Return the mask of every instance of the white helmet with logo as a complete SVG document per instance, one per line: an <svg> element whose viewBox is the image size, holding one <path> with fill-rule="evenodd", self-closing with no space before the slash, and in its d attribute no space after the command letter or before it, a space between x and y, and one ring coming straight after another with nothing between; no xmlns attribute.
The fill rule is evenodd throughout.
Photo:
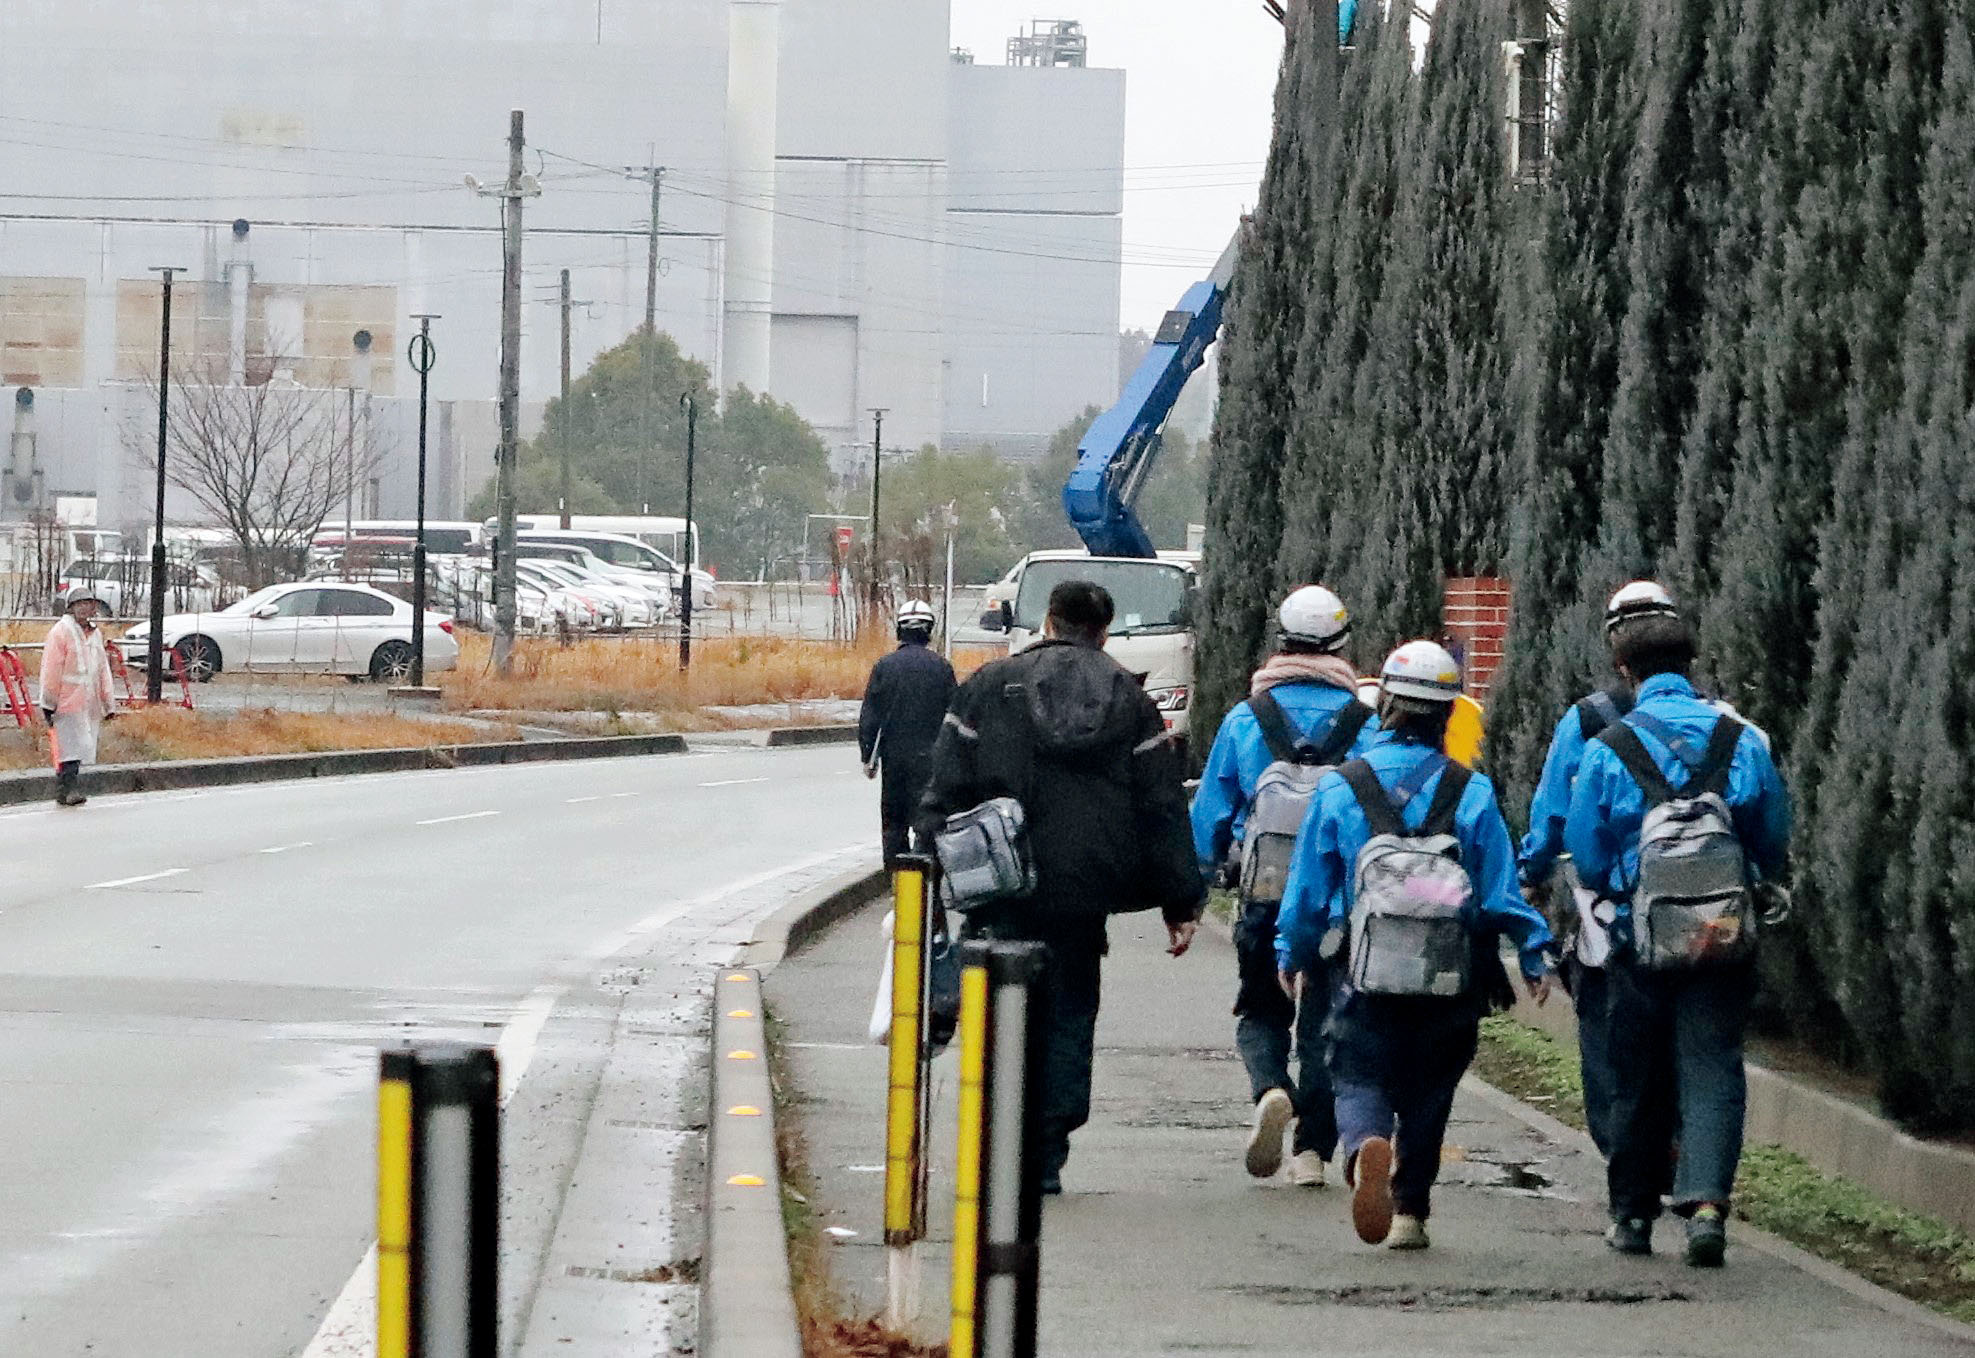
<svg viewBox="0 0 1975 1358"><path fill-rule="evenodd" d="M1381 670L1380 689L1382 695L1440 704L1452 704L1461 691L1462 685L1458 663L1446 649L1431 641L1419 640L1406 643L1390 654Z"/></svg>
<svg viewBox="0 0 1975 1358"><path fill-rule="evenodd" d="M911 600L901 608L896 621L897 631L902 635L910 631L929 638L936 625L936 615L929 603L919 600Z"/></svg>
<svg viewBox="0 0 1975 1358"><path fill-rule="evenodd" d="M1638 618L1652 616L1678 617L1678 610L1670 593L1656 581L1638 580L1627 584L1614 593L1608 603L1605 615L1605 627L1608 636L1621 623Z"/></svg>
<svg viewBox="0 0 1975 1358"><path fill-rule="evenodd" d="M1348 610L1336 594L1321 585L1306 585L1292 592L1283 602L1277 612L1282 641L1301 643L1329 654L1341 650L1349 639L1351 622Z"/></svg>

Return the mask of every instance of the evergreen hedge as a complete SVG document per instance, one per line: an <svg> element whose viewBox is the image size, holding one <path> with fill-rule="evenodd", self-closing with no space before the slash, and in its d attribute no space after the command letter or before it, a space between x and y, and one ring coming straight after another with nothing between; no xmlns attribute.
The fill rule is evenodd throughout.
<svg viewBox="0 0 1975 1358"><path fill-rule="evenodd" d="M1525 801L1561 709L1607 675L1597 616L1610 589L1640 574L1667 579L1701 627L1706 682L1771 731L1797 797L1796 917L1765 950L1768 1016L1877 1073L1889 1111L1917 1125L1975 1125L1975 399L1975 0L1573 0L1567 19L1553 163L1543 185L1515 188L1504 173L1502 41L1511 34L1508 0L1440 0L1424 51L1368 5L1349 53L1324 40L1323 5L1303 6L1285 49L1267 177L1231 302L1211 486L1199 736L1244 689L1281 591L1313 578L1337 586L1357 611L1362 665L1405 637L1437 632L1443 578L1501 571L1517 591L1506 660L1490 710L1490 761L1516 806Z"/></svg>

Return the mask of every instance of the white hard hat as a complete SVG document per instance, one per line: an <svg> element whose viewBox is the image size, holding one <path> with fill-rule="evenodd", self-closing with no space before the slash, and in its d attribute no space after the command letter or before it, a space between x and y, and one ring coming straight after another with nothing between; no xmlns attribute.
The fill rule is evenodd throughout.
<svg viewBox="0 0 1975 1358"><path fill-rule="evenodd" d="M1452 704L1461 691L1461 676L1457 662L1445 648L1431 641L1419 640L1406 643L1390 654L1381 670L1380 689L1382 694L1436 703Z"/></svg>
<svg viewBox="0 0 1975 1358"><path fill-rule="evenodd" d="M921 600L911 600L904 605L897 616L897 626L901 629L911 629L932 630L936 623L936 615L929 603Z"/></svg>
<svg viewBox="0 0 1975 1358"><path fill-rule="evenodd" d="M1321 585L1306 585L1292 592L1277 610L1282 639L1314 646L1328 653L1341 649L1349 639L1351 623L1349 612L1337 595Z"/></svg>
<svg viewBox="0 0 1975 1358"><path fill-rule="evenodd" d="M1608 634L1621 623L1640 617L1655 616L1678 617L1678 610L1670 593L1656 581L1638 580L1626 584L1613 595L1608 603L1605 615L1605 626Z"/></svg>
<svg viewBox="0 0 1975 1358"><path fill-rule="evenodd" d="M107 602L93 586L86 584L79 584L70 588L63 598L64 607L71 608L82 601L95 602L100 607L107 607Z"/></svg>

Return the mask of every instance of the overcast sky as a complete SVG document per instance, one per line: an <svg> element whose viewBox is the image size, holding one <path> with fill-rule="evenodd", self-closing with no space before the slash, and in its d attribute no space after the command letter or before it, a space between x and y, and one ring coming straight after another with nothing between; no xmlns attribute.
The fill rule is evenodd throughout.
<svg viewBox="0 0 1975 1358"><path fill-rule="evenodd" d="M1090 65L1126 69L1128 91L1122 325L1152 329L1191 282L1205 276L1255 197L1270 134L1272 97L1283 32L1255 0L951 0L954 45L972 49L983 63L1000 64L1006 40L1035 18L1081 20L1090 39Z"/></svg>

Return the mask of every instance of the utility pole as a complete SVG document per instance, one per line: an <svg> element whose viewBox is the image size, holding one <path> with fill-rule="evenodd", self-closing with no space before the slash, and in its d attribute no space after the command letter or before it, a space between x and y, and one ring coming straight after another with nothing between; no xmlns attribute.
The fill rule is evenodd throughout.
<svg viewBox="0 0 1975 1358"><path fill-rule="evenodd" d="M174 266L152 268L162 276L162 304L158 424L154 527L151 561L150 623L147 642L147 701L155 706L162 701L163 659L162 643L165 597L168 586L164 532L168 430L168 407L173 280L176 273L184 271Z"/></svg>
<svg viewBox="0 0 1975 1358"><path fill-rule="evenodd" d="M870 412L874 418L874 444L871 503L870 546L872 568L869 595L869 608L872 625L875 626L880 614L880 594L884 565L881 549L880 504L880 486L883 449L882 436L883 422L889 408L872 408Z"/></svg>
<svg viewBox="0 0 1975 1358"><path fill-rule="evenodd" d="M659 264L660 218L662 183L666 171L665 167L651 165L646 167L626 166L625 172L628 177L650 183L650 198L646 294L644 328L648 334L655 331L656 307L656 292Z"/></svg>
<svg viewBox="0 0 1975 1358"><path fill-rule="evenodd" d="M682 585L681 594L680 669L684 672L690 669L691 651L693 596L695 583L693 574L695 562L693 513L696 428L698 414L696 397L690 391L681 395L679 403L687 418L685 478L685 511L687 548L680 563Z"/></svg>
<svg viewBox="0 0 1975 1358"><path fill-rule="evenodd" d="M559 435L561 463L559 526L565 530L571 528L571 464L570 413L571 365L571 275L568 267L560 270L560 376Z"/></svg>
<svg viewBox="0 0 1975 1358"><path fill-rule="evenodd" d="M341 559L341 577L346 580L351 578L355 482L356 478L355 445L356 414L354 385L346 385L346 445L345 449L346 479L344 513L343 519L344 535Z"/></svg>
<svg viewBox="0 0 1975 1358"><path fill-rule="evenodd" d="M516 625L515 537L516 533L522 263L524 199L540 195L540 183L524 171L524 111L516 109L510 112L508 175L500 188L486 189L470 174L465 181L470 192L502 200L503 210L504 263L502 303L502 333L499 376L499 446L497 456L497 526L495 576L495 634L492 661L503 676L510 672Z"/></svg>

